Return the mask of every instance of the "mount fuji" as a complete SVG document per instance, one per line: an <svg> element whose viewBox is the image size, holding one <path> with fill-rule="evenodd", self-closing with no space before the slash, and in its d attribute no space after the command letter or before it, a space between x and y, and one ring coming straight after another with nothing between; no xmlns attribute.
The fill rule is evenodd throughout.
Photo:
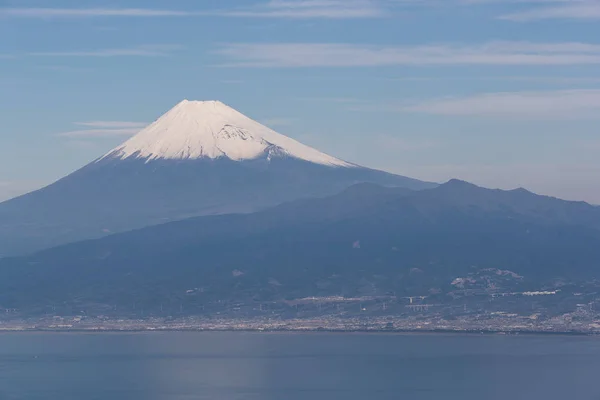
<svg viewBox="0 0 600 400"><path fill-rule="evenodd" d="M46 187L0 204L0 256L16 255L70 242L101 237L110 234L195 216L215 214L252 212L284 202L307 197L321 197L335 194L356 183L367 182L416 190L431 188L434 184L363 167L330 156L274 131L218 101L190 101L184 100L129 140L82 168Z"/></svg>

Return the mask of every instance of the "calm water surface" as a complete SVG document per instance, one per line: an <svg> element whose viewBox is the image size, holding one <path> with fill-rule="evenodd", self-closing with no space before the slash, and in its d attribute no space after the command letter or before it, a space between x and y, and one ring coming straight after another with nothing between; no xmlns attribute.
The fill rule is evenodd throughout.
<svg viewBox="0 0 600 400"><path fill-rule="evenodd" d="M307 399L315 400L402 399L429 400L433 399L490 400L501 399L600 400L600 338L530 336L526 337L427 335L197 333L173 333L133 334L0 334L0 400L27 399L93 399L128 400L149 399L284 400Z"/></svg>

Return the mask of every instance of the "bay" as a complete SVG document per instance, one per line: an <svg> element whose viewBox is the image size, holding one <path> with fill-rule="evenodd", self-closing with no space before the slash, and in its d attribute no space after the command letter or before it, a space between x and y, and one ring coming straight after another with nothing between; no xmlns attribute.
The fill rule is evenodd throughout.
<svg viewBox="0 0 600 400"><path fill-rule="evenodd" d="M255 400L407 399L412 400L457 399L465 400L478 399L561 399L600 400L600 339L591 337L556 336L447 335L294 333L188 332L148 333L0 333L0 400L35 399L186 400L190 399Z"/></svg>

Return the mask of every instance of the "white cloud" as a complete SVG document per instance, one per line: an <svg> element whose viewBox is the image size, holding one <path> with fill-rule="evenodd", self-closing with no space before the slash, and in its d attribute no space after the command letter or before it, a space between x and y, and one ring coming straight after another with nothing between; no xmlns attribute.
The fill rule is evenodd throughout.
<svg viewBox="0 0 600 400"><path fill-rule="evenodd" d="M575 77L563 76L524 76L499 75L495 76L406 76L383 78L384 79L395 81L481 81L492 81L527 82L546 83L556 85L578 85L585 84L600 83L600 77L582 76Z"/></svg>
<svg viewBox="0 0 600 400"><path fill-rule="evenodd" d="M373 18L385 16L387 12L382 5L385 1L379 0L269 0L271 1L256 4L251 7L228 9L197 11L193 11L135 8L6 8L0 9L0 16L27 18L88 18L111 17L195 17L202 16L262 18L293 18L297 19L318 18L340 19Z"/></svg>
<svg viewBox="0 0 600 400"><path fill-rule="evenodd" d="M248 7L239 8L198 10L183 10L140 8L74 8L24 7L0 8L0 17L49 19L58 18L98 18L121 17L144 18L177 17L220 17L243 18L321 19L343 19L378 18L391 15L391 10L396 7L429 6L464 6L498 4L525 4L538 5L539 7L501 16L501 18L518 21L555 18L599 18L599 5L597 0L270 0L256 3Z"/></svg>
<svg viewBox="0 0 600 400"><path fill-rule="evenodd" d="M481 94L460 98L450 98L427 101L423 103L402 108L401 111L441 115L470 116L514 117L525 118L579 118L583 117L594 118L600 118L600 90L564 90L560 91L491 93Z"/></svg>
<svg viewBox="0 0 600 400"><path fill-rule="evenodd" d="M122 128L118 129L97 129L79 130L64 132L56 134L56 136L63 137L73 138L90 137L119 137L124 136L126 137L131 136L139 132L141 130L138 128Z"/></svg>
<svg viewBox="0 0 600 400"><path fill-rule="evenodd" d="M93 129L85 129L62 132L55 135L55 136L73 139L66 143L72 147L89 147L92 142L80 140L80 139L84 138L123 137L133 136L146 126L147 126L147 123L140 122L120 121L97 121L74 122L74 125L84 126Z"/></svg>
<svg viewBox="0 0 600 400"><path fill-rule="evenodd" d="M173 52L182 49L183 47L179 45L143 45L138 47L126 48L100 49L96 50L71 51L49 52L36 52L28 53L29 56L58 57L115 57L128 56L151 57L169 56Z"/></svg>
<svg viewBox="0 0 600 400"><path fill-rule="evenodd" d="M519 6L518 11L501 15L500 19L523 22L528 21L551 19L600 19L600 0L457 0L464 5L483 5L490 4L515 5ZM524 4L531 7L524 8Z"/></svg>
<svg viewBox="0 0 600 400"><path fill-rule="evenodd" d="M338 19L371 18L382 17L387 15L387 11L381 6L382 1L364 0L272 0L263 5L244 10L233 10L220 13L224 16L239 17L278 18L323 18Z"/></svg>
<svg viewBox="0 0 600 400"><path fill-rule="evenodd" d="M498 18L502 19L521 22L550 19L581 19L583 20L600 19L600 3L596 2L573 2L564 5L548 7L541 7L503 15Z"/></svg>
<svg viewBox="0 0 600 400"><path fill-rule="evenodd" d="M76 122L73 124L84 126L100 128L141 128L145 127L148 123L140 122L118 121L90 121L86 122Z"/></svg>
<svg viewBox="0 0 600 400"><path fill-rule="evenodd" d="M568 43L490 42L479 45L446 45L386 46L316 43L237 43L224 45L217 53L229 59L227 66L242 67L367 67L401 65L557 65L600 64L600 45L574 42Z"/></svg>
<svg viewBox="0 0 600 400"><path fill-rule="evenodd" d="M57 18L98 17L173 17L188 16L194 14L186 11L129 8L124 9L112 8L2 8L0 11L0 16L18 17L25 18Z"/></svg>

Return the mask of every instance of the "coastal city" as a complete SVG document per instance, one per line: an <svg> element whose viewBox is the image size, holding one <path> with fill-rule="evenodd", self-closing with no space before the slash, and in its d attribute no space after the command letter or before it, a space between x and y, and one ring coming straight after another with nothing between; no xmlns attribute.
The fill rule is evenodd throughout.
<svg viewBox="0 0 600 400"><path fill-rule="evenodd" d="M48 313L43 316L17 316L17 310L6 310L0 322L0 331L320 331L353 332L435 332L516 334L522 333L577 334L600 334L600 302L594 293L570 293L560 290L513 293L496 293L492 295L463 297L446 304L433 303L430 296L420 296L397 298L392 296L345 298L339 296L306 298L284 302L273 302L254 304L227 303L212 304L213 308L202 314L186 314L182 307L172 315L88 315L83 312L79 315L64 316Z"/></svg>

